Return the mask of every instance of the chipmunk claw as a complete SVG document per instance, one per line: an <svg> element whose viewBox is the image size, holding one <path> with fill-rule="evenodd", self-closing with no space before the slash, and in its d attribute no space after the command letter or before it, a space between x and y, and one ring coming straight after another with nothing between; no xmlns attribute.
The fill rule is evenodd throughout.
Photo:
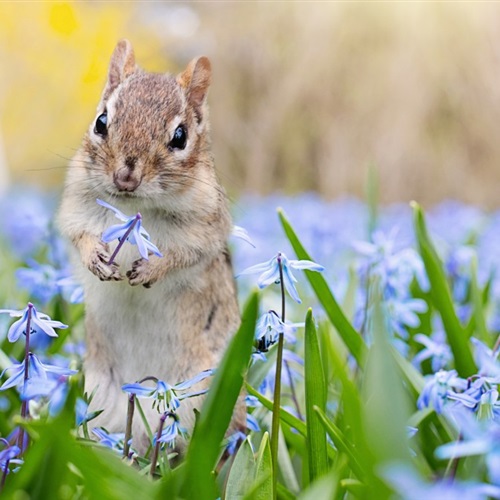
<svg viewBox="0 0 500 500"><path fill-rule="evenodd" d="M152 284L157 280L153 278L151 271L151 266L149 261L143 258L133 261L132 268L126 274L127 277L131 286L143 285L146 288L151 288Z"/></svg>
<svg viewBox="0 0 500 500"><path fill-rule="evenodd" d="M97 248L92 257L88 266L89 270L102 281L120 281L124 277L120 274L118 265L114 262L111 264L108 263L110 259L110 255L105 245L103 245L99 248Z"/></svg>

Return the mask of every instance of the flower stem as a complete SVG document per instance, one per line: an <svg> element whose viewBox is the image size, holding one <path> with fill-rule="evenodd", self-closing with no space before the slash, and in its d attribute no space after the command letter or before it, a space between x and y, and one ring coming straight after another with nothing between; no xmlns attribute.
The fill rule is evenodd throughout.
<svg viewBox="0 0 500 500"><path fill-rule="evenodd" d="M10 460L6 460L2 473L2 475L0 483L0 492L2 492L5 485L6 479L8 472L9 468L9 464Z"/></svg>
<svg viewBox="0 0 500 500"><path fill-rule="evenodd" d="M9 466L10 460L6 460L5 465L2 471L2 476L0 482L0 493L1 493L5 485L6 478L9 470ZM0 438L0 441L4 446L8 448L10 445L8 441L4 438Z"/></svg>
<svg viewBox="0 0 500 500"><path fill-rule="evenodd" d="M123 457L128 457L130 449L129 441L130 441L132 434L132 428L133 418L135 406L135 394L130 394L128 399L127 416L125 435L124 442L123 453Z"/></svg>
<svg viewBox="0 0 500 500"><path fill-rule="evenodd" d="M499 335L496 341L492 351L494 355L497 352L500 347L500 335Z"/></svg>
<svg viewBox="0 0 500 500"><path fill-rule="evenodd" d="M33 305L32 303L28 303L28 313L26 325L25 336L25 340L24 381L24 388L29 377L30 342L31 321ZM20 449L20 455L22 456L24 449L24 430L21 426L19 430L18 442L18 446ZM21 417L24 419L28 416L28 406L29 402L27 400L23 402L21 408Z"/></svg>
<svg viewBox="0 0 500 500"><path fill-rule="evenodd" d="M293 401L297 415L300 420L304 420L301 412L295 388L295 385L293 381L292 374L290 367L287 361L284 361L284 363L290 383L292 401Z"/></svg>
<svg viewBox="0 0 500 500"><path fill-rule="evenodd" d="M150 476L153 476L155 472L159 453L160 448L161 444L159 440L161 436L166 418L172 414L169 412L164 412L160 418L160 423L157 432L156 437L156 441L151 462Z"/></svg>
<svg viewBox="0 0 500 500"><path fill-rule="evenodd" d="M137 223L142 217L140 213L137 213L137 214L129 227L122 237L120 239L118 244L110 258L107 264L110 265L113 263L116 256Z"/></svg>
<svg viewBox="0 0 500 500"><path fill-rule="evenodd" d="M277 498L278 461L279 428L280 414L281 384L281 379L283 356L284 335L281 331L278 338L277 357L276 362L275 379L272 420L271 431L271 452L273 468L273 498ZM281 321L285 323L285 291L283 281L283 270L281 256L280 252L277 257L277 261L279 266L280 281L282 300L282 308Z"/></svg>

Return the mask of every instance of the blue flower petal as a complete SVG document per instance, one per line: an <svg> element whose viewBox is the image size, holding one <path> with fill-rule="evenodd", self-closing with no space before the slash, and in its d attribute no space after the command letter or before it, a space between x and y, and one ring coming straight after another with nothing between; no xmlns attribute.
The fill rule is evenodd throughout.
<svg viewBox="0 0 500 500"><path fill-rule="evenodd" d="M97 203L102 206L111 210L114 212L117 218L123 221L129 221L130 217L127 216L120 211L120 210L105 202L103 200L97 199Z"/></svg>
<svg viewBox="0 0 500 500"><path fill-rule="evenodd" d="M113 225L106 229L102 234L101 238L103 242L108 243L116 239L121 239L129 228L131 223L132 222L128 222L124 224L119 224Z"/></svg>
<svg viewBox="0 0 500 500"><path fill-rule="evenodd" d="M132 384L126 384L122 386L122 390L130 394L134 394L139 397L144 397L148 398L153 396L156 391L154 388L149 387L145 387L137 383Z"/></svg>
<svg viewBox="0 0 500 500"><path fill-rule="evenodd" d="M13 323L9 329L7 336L8 340L12 343L17 341L24 332L26 325L26 320L23 319L25 318L22 318Z"/></svg>
<svg viewBox="0 0 500 500"><path fill-rule="evenodd" d="M173 387L176 391L188 389L189 388L193 385L213 375L214 371L212 369L208 369L208 370L203 371L198 374L194 377L190 379L183 382L177 384Z"/></svg>

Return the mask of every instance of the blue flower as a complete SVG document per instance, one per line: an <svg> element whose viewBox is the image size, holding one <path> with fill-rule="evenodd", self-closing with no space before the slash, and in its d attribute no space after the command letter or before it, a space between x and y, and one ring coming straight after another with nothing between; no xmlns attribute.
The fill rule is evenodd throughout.
<svg viewBox="0 0 500 500"><path fill-rule="evenodd" d="M424 499L433 500L449 500L458 498L462 500L485 500L489 497L500 498L500 488L489 484L473 482L466 482L445 478L431 483L423 480L419 474L411 467L398 463L392 463L382 466L381 472L383 477L394 489L401 500L420 500Z"/></svg>
<svg viewBox="0 0 500 500"><path fill-rule="evenodd" d="M496 382L500 382L500 364L498 360L499 353L498 349L494 351L487 347L484 343L473 337L472 336L471 341L474 345L475 349L474 351L476 364L479 368L478 373L483 376L495 378Z"/></svg>
<svg viewBox="0 0 500 500"><path fill-rule="evenodd" d="M239 238L245 241L253 247L255 248L255 245L251 239L248 233L244 228L240 226L234 225L233 228L232 232L232 236Z"/></svg>
<svg viewBox="0 0 500 500"><path fill-rule="evenodd" d="M155 446L157 441L166 444L170 447L175 447L175 441L178 436L184 437L187 432L184 428L180 426L177 416L173 412L168 415L172 419L171 423L163 428L160 436L157 440L155 435L153 441L153 446Z"/></svg>
<svg viewBox="0 0 500 500"><path fill-rule="evenodd" d="M472 413L464 411L453 411L448 416L453 419L459 433L462 437L461 441L448 443L437 448L434 454L440 459L445 459L475 455L483 455L486 463L491 481L496 485L500 485L500 425L493 420L486 421L482 420L478 421ZM494 498L500 498L499 494Z"/></svg>
<svg viewBox="0 0 500 500"><path fill-rule="evenodd" d="M96 200L98 204L113 211L116 217L125 223L114 225L105 230L102 235L102 241L108 243L116 239L120 240L128 233L126 240L130 243L137 246L140 254L144 259L148 260L150 252L160 257L164 256L159 250L150 240L150 236L146 230L142 227L142 219L139 213L134 216L127 216L118 209L99 199ZM133 230L129 231L133 224Z"/></svg>
<svg viewBox="0 0 500 500"><path fill-rule="evenodd" d="M31 267L27 268L20 268L16 270L16 276L19 286L29 291L31 297L43 304L46 304L61 291L57 283L61 275L61 271L48 264L40 264L31 259L26 262Z"/></svg>
<svg viewBox="0 0 500 500"><path fill-rule="evenodd" d="M408 333L404 327L417 328L420 324L420 319L418 315L427 311L428 307L426 302L422 299L414 298L407 298L403 299L392 297L391 299L387 300L388 318L392 328L401 338L406 339L408 338Z"/></svg>
<svg viewBox="0 0 500 500"><path fill-rule="evenodd" d="M262 315L257 322L255 337L258 343L258 350L262 352L268 351L269 347L277 342L280 333L282 332L287 342L294 343L296 340L294 335L298 327L303 327L305 323L297 323L283 322L274 310L270 310Z"/></svg>
<svg viewBox="0 0 500 500"><path fill-rule="evenodd" d="M8 441L2 438L2 443L8 445L5 449L0 452L0 470L4 473L8 474L11 472L9 468L9 464L15 464L19 465L24 463L22 459L16 459L15 457L19 456L21 451L19 447L14 445L12 446L9 445ZM14 472L18 471L14 468Z"/></svg>
<svg viewBox="0 0 500 500"><path fill-rule="evenodd" d="M125 435L124 433L110 433L103 428L93 428L92 431L98 438L100 443L101 444L116 451L122 451L124 443Z"/></svg>
<svg viewBox="0 0 500 500"><path fill-rule="evenodd" d="M162 380L156 380L156 387L147 386L140 383L126 384L122 386L122 390L129 394L135 394L137 397L152 398L154 401L153 405L160 411L160 405L164 411L175 412L179 407L182 400L188 398L201 395L207 392L207 389L194 392L181 392L188 389L197 383L214 374L214 370L209 369L202 372L187 381L181 382L173 386Z"/></svg>
<svg viewBox="0 0 500 500"><path fill-rule="evenodd" d="M452 359L451 349L447 343L443 332L440 330L434 333L431 337L423 334L418 334L413 337L415 341L423 345L425 347L413 358L413 364L418 365L427 359L431 358L431 365L434 372L444 368Z"/></svg>
<svg viewBox="0 0 500 500"><path fill-rule="evenodd" d="M295 287L296 279L292 274L291 269L299 269L320 272L324 270L323 266L307 260L289 260L284 253L281 252L267 262L258 264L250 267L242 271L238 276L257 273L262 273L258 279L258 285L261 289L266 287L273 283L280 284L280 261L282 269L284 286L290 295L298 304L302 302Z"/></svg>
<svg viewBox="0 0 500 500"><path fill-rule="evenodd" d="M84 300L84 291L82 286L76 280L73 275L66 275L65 277L61 278L56 282L65 300L68 300L71 304L82 303Z"/></svg>
<svg viewBox="0 0 500 500"><path fill-rule="evenodd" d="M242 431L237 430L239 431L236 431L227 438L226 446L226 450L229 455L233 455L236 452L239 445L241 443L246 439L247 439L247 435Z"/></svg>
<svg viewBox="0 0 500 500"><path fill-rule="evenodd" d="M432 376L428 377L427 381L417 401L417 407L421 409L432 406L437 413L442 413L446 401L452 396L457 399L458 394L455 389L465 390L467 387L467 381L457 376L457 372L455 370L447 371L441 370Z"/></svg>
<svg viewBox="0 0 500 500"><path fill-rule="evenodd" d="M48 398L49 400L48 407L49 415L53 417L59 414L65 404L69 389L66 376L61 376L56 379L50 378L45 379L39 377L29 378L25 383L21 392L21 399L24 401L32 400L36 398Z"/></svg>
<svg viewBox="0 0 500 500"><path fill-rule="evenodd" d="M96 417L101 411L88 413L88 406L89 406L87 402L81 398L77 398L75 406L75 413L76 423L77 427L84 423L89 421Z"/></svg>
<svg viewBox="0 0 500 500"><path fill-rule="evenodd" d="M31 311L30 330L30 334L42 332L51 337L56 337L58 336L53 328L64 329L68 326L60 322L51 320L49 316L43 313L38 313L33 304L29 303L26 309L20 311L3 309L0 313L7 313L12 317L20 317L22 318L11 325L7 336L9 341L14 342L18 340L21 334L25 334L28 318Z"/></svg>
<svg viewBox="0 0 500 500"><path fill-rule="evenodd" d="M52 374L59 376L69 376L77 373L77 371L62 367L42 363L34 353L29 353L28 368L28 372L30 379L40 379L45 380ZM12 374L4 383L0 388L0 390L5 390L12 387L18 386L24 382L25 368L25 363L23 359L22 363L14 364L4 370L0 375L1 378L7 371L12 370ZM41 390L41 386L32 390ZM49 390L47 385L45 390Z"/></svg>
<svg viewBox="0 0 500 500"><path fill-rule="evenodd" d="M257 421L253 415L248 413L247 414L247 420L246 418L247 429L251 431L256 432L260 431L260 427Z"/></svg>
<svg viewBox="0 0 500 500"><path fill-rule="evenodd" d="M398 249L397 242L398 228L394 226L387 235L381 231L375 231L372 236L373 243L361 241L354 242L352 245L357 252L365 257L367 261L362 270L364 274L370 273L379 276L381 281L382 286L385 290L386 297L392 295L406 295L412 280L416 278L422 290L429 291L429 283L422 260L416 251L411 248Z"/></svg>
<svg viewBox="0 0 500 500"><path fill-rule="evenodd" d="M33 190L25 190L21 192L17 190L11 193L5 198L0 200L0 219L2 232L7 238L16 254L23 256L31 255L38 251L44 242L49 230L49 225L52 215L47 208L47 200L43 197L41 193Z"/></svg>

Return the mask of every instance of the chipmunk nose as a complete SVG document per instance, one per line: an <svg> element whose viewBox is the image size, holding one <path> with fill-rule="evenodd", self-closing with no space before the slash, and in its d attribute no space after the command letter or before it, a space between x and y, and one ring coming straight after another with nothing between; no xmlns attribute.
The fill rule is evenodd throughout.
<svg viewBox="0 0 500 500"><path fill-rule="evenodd" d="M114 172L113 179L115 185L119 191L134 192L141 183L142 179L141 174L134 169L130 167L130 162L126 161L126 166L121 168ZM135 167L135 161L134 164Z"/></svg>

